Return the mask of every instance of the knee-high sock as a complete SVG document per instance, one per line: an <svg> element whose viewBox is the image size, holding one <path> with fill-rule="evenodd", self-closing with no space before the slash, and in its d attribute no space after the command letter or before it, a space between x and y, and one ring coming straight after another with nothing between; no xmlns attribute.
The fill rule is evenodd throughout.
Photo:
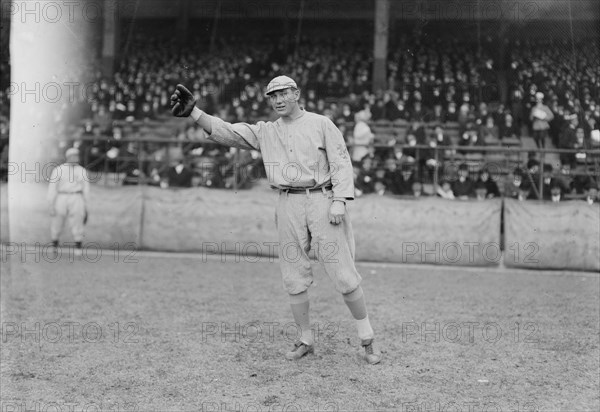
<svg viewBox="0 0 600 412"><path fill-rule="evenodd" d="M290 304L293 317L295 322L301 330L300 340L308 345L312 345L314 342L312 332L310 328L309 308L310 306L309 301L308 290L295 295L290 295Z"/></svg>
<svg viewBox="0 0 600 412"><path fill-rule="evenodd" d="M374 333L369 320L363 291L360 285L358 288L351 292L343 295L344 300L357 323L357 329L359 338L363 340L374 338Z"/></svg>

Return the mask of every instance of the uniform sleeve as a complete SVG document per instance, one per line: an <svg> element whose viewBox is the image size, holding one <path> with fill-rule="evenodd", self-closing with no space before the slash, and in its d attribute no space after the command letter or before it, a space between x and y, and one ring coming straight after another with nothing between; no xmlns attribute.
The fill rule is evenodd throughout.
<svg viewBox="0 0 600 412"><path fill-rule="evenodd" d="M345 199L350 200L354 199L354 172L348 151L342 134L332 121L326 118L323 125L324 138L326 151L330 169L334 195L334 199Z"/></svg>
<svg viewBox="0 0 600 412"><path fill-rule="evenodd" d="M86 206L89 205L90 185L88 173L86 169L82 167L82 171L81 172L83 176L82 189L82 193Z"/></svg>
<svg viewBox="0 0 600 412"><path fill-rule="evenodd" d="M242 149L255 150L260 151L259 139L264 130L265 122L260 122L255 125L251 125L246 123L229 123L210 115L212 129L212 133L208 135L208 139L223 145ZM204 116L210 116L206 114Z"/></svg>
<svg viewBox="0 0 600 412"><path fill-rule="evenodd" d="M54 168L51 174L49 181L48 191L47 198L50 203L50 204L54 204L54 202L57 196L58 190L58 184L60 176L60 166L55 168Z"/></svg>

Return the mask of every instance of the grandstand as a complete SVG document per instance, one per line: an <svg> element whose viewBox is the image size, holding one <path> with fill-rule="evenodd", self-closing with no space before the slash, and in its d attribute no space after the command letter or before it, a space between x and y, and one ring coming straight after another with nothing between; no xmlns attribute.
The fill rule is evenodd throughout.
<svg viewBox="0 0 600 412"><path fill-rule="evenodd" d="M400 6L392 2L386 81L377 89L373 84L374 55L363 35L344 33L344 41L337 34L347 20L367 28L369 23L353 14L364 8L372 16L371 5L355 3L348 13L330 21L331 32L323 29L322 17L287 18L286 38L273 37L267 20L242 36L236 24L244 11L226 2L221 6L232 13L194 19L194 11L177 39L172 34L182 17L158 20L158 3L131 21L132 8L124 8L115 32L120 34L113 56L97 54L89 80L95 84L86 100L74 101L70 117L69 141L86 141L83 162L107 173L120 173L120 180L133 182L131 157L140 157L139 164L150 163L144 146L162 145L159 151L179 152L191 166L200 164L196 155L204 143L226 164L237 159L211 147L195 126L170 118L168 95L178 81L190 84L203 108L230 121L270 120L272 113L261 93L267 80L282 72L295 77L303 91L303 103L308 110L319 112L333 119L344 132L349 146L353 145L354 113L366 108L372 112L371 127L380 156L394 156L386 146L400 153L407 142L408 125L415 121L423 122L425 136L417 140L417 152L426 153L434 127L440 125L452 146L434 148L441 168L444 162L467 162L474 176L489 163L495 164L500 180L534 156L540 164L549 163L560 174L560 151L577 149L575 142L560 138L572 116L578 116L585 134L583 149L596 150L600 147L596 132L600 120L598 30L583 30L591 21L581 19L582 10L578 9L577 32L567 32L564 21L543 20L523 23L514 19L478 20L472 30L457 29L452 21L412 19L401 13L409 9L405 1ZM537 92L545 92L544 102L556 113L544 151L536 150L529 115ZM559 176L567 181L579 174L598 182L598 156L577 156L567 176ZM158 167L134 171L140 183L151 183L151 172L163 174L175 157L161 156ZM437 184L441 171L429 176L416 171L425 184ZM8 99L7 77L3 74L3 99ZM507 116L513 120L510 128L503 127ZM211 9L207 1L202 12ZM4 147L4 165L8 149ZM5 53L2 65L7 65ZM477 146L477 150L462 147Z"/></svg>
<svg viewBox="0 0 600 412"><path fill-rule="evenodd" d="M373 2L353 2L346 12L333 17L330 6L302 0L303 15L291 5L271 8L273 15L257 15L252 30L241 32L238 21L253 11L234 2L181 2L180 11L165 19L160 4L156 1L134 8L123 5L113 11L113 25L103 25L104 43L92 61L85 80L93 84L88 94L72 102L64 145L81 144L85 149L81 160L93 170L118 175L115 180L129 183L154 184L163 179L169 165L183 156L195 173L194 185L206 185L201 176L202 163L215 163L218 176L240 158L214 147L192 124L170 117L169 94L178 81L191 86L204 110L232 121L270 120L273 114L261 93L268 79L283 72L295 78L303 91L303 106L332 118L343 131L350 149L353 145L354 115L365 108L372 113L369 125L375 137L371 144L377 153L377 164L383 164L389 156L404 164L401 156L411 124L418 120L425 131L417 138L416 154L438 159L435 173L423 173L419 166L425 159L414 159L417 176L427 185L436 186L440 180L454 178L444 174L444 163L467 162L473 176L492 163L501 187L516 167L524 167L530 158L552 165L556 175L569 186L574 176L586 176L588 187L598 185L598 155L591 152L600 148L597 132L600 115L598 31L585 29L594 26L584 2L576 2L574 26L564 13L549 19L545 11L524 22L512 14L492 19L447 19L434 14L422 20L423 13L435 13L436 2L391 2L388 19L390 24L383 82L374 83L375 60L372 37L366 36L376 12ZM544 101L555 113L544 150L538 150L534 141L530 115L537 91L545 93ZM8 53L3 50L2 91L2 178L6 179L9 92ZM577 116L585 134L583 144L563 136L572 116ZM440 126L450 146L432 146L434 127ZM274 36L273 22L279 14L289 16L283 20L285 37ZM559 159L576 155L566 174ZM247 186L237 178L227 183L227 187ZM361 30L347 31L345 22L350 22ZM571 187L565 196L582 196ZM112 52L105 39L114 39ZM219 176L220 188L229 179Z"/></svg>

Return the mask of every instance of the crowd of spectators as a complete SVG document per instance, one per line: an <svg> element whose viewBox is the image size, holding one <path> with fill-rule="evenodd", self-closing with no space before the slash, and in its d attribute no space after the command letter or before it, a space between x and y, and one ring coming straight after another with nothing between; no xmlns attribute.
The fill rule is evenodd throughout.
<svg viewBox="0 0 600 412"><path fill-rule="evenodd" d="M453 200L484 200L503 197L521 200L539 200L556 202L574 199L582 199L592 203L599 201L598 192L600 188L596 179L590 175L580 175L572 176L568 167L557 170L548 162L541 167L537 160L530 158L527 163L518 165L513 169L505 180L500 179L501 165L489 163L474 167L464 162L448 162L440 172L438 183L426 183L416 175L414 164L410 162L403 163L389 157L385 162L380 163L372 157L366 156L355 168L356 197L370 194L381 195L392 195L417 198L425 196L430 196Z"/></svg>
<svg viewBox="0 0 600 412"><path fill-rule="evenodd" d="M0 40L0 178L3 179L7 172L8 156L8 151L9 129L10 125L9 121L10 117L10 100L8 94L10 87L10 69L8 49L8 29L2 29L3 36Z"/></svg>
<svg viewBox="0 0 600 412"><path fill-rule="evenodd" d="M539 148L544 148L547 138L554 147L582 150L576 153L560 154L561 170L573 170L586 161L586 150L600 146L598 123L600 119L600 58L597 41L516 40L510 44L510 68L501 72L488 47L474 44L468 33L453 36L429 35L416 30L394 39L394 47L389 54L387 89L371 93L372 44L358 40L303 37L295 50L286 47L283 41L257 37L220 39L210 53L206 39L196 39L181 47L169 36L153 36L142 31L127 40L122 58L113 76L105 78L99 70L91 70L93 87L72 105L70 123L77 125L77 135L89 168L126 174L125 182L144 181L166 187L169 181L216 187L232 187L226 174L235 175L234 169L260 169L260 153L249 153L241 164L230 150L211 144L202 131L189 124L173 129L168 137L178 142L174 149L156 142L144 144L130 141L144 136L135 124L162 121L169 115L169 94L180 81L189 86L202 109L229 121L255 121L272 119L272 110L263 95L263 87L270 78L283 72L295 78L302 89L301 103L306 109L329 116L342 131L350 147L355 168L357 194L435 195L446 198L486 198L509 193L491 186L497 177L481 167L466 169L470 155L483 154L475 149L491 145L518 144L522 135L533 136ZM452 177L444 173L449 157L454 162L465 161ZM376 125L387 125L390 133L382 135ZM503 101L501 84L506 84L507 100ZM208 163L213 165L210 173L203 170ZM563 184L562 194L569 193ZM525 197L536 196L533 190Z"/></svg>

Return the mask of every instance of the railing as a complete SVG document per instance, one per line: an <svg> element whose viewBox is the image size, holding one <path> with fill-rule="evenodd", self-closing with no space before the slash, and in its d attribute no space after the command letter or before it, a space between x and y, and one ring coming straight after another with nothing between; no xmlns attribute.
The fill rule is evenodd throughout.
<svg viewBox="0 0 600 412"><path fill-rule="evenodd" d="M248 166L242 160L240 151L236 150L229 162L219 170L215 170L218 166L218 160L205 155L182 155L192 152L194 148L201 147L204 142L197 141L156 138L124 138L117 140L102 140L87 136L76 139L80 145L81 159L82 165L88 169L91 181L108 184L107 176L113 176L116 184L134 184L139 185L157 184L161 182L152 178L151 169L155 169L157 175L162 176L175 160L183 159L189 161L195 158L204 158L205 160L197 171L203 176L209 179L216 174L231 181L231 189L236 190L250 178L248 171L237 170L243 165ZM85 143L98 142L102 145L110 145L111 141L120 147L117 156L109 156L110 147L94 156L92 152L93 147ZM137 144L136 153L131 153L124 150L131 143ZM151 151L147 150L149 145L155 145L154 153L162 151L163 156L157 158ZM181 155L174 157L169 148L177 147ZM74 138L63 142L68 147L76 143ZM133 169L137 169L138 175L129 174ZM214 146L223 147L214 143L206 142Z"/></svg>
<svg viewBox="0 0 600 412"><path fill-rule="evenodd" d="M492 175L508 175L516 166L522 166L526 160L527 154L533 151L539 155L540 172L538 182L531 182L540 199L543 195L543 166L549 156L565 154L574 155L582 152L581 150L567 149L537 149L533 150L519 147L483 146L442 146L432 147L425 145L394 145L377 144L368 146L378 152L393 151L394 153L409 149L414 151L414 167L420 180L429 182L435 185L439 184L440 176L452 177L455 173L459 163L467 163L471 174L477 173L483 166L487 166ZM84 150L82 154L83 165L90 170L104 174L123 174L134 165L141 172L137 178L124 182L128 184L151 184L156 182L151 179L148 172L150 162L160 175L172 164L171 151L167 148L178 147L182 153L190 152L193 147L202 146L202 142L159 138L146 138L140 139L124 138L118 141L120 146L124 147L129 143L137 143L137 153L124 155L120 154L111 159L106 152L91 161L89 151ZM577 161L578 168L572 171L572 176L581 175L591 176L596 182L600 179L600 149L585 150L585 158ZM231 188L235 190L251 176L239 176L241 162L240 151L236 150L225 168L233 178ZM144 154L148 144L164 149L164 157L160 160ZM207 160L200 166L208 169L200 171L200 175L215 166L215 161L205 156L188 155L186 160L203 157ZM433 154L434 166L424 170L423 163L425 153ZM88 137L79 140L83 142L97 140ZM348 145L351 152L354 147L365 145ZM261 162L257 160L256 165Z"/></svg>
<svg viewBox="0 0 600 412"><path fill-rule="evenodd" d="M465 146L438 146L434 148L426 145L416 145L409 148L416 149L415 164L419 165L422 151L434 151L435 166L433 172L433 184L437 185L439 181L439 169L443 162L449 162L454 165L460 162L469 165L480 164L479 170L482 166L487 166L491 174L508 174L516 167L523 167L524 160L521 155L533 152L539 154L539 182L531 182L538 199L543 198L543 181L544 177L543 166L546 162L546 157L550 154L567 154L574 155L585 153L584 161L576 161L583 170L575 170L571 172L570 176L584 175L592 177L597 183L600 179L600 149L581 150L573 149L537 149L533 150L520 147L506 147L484 146L479 147ZM503 155L500 163L498 158L486 158L486 154L499 153ZM440 152L449 152L451 156L441 156ZM464 158L456 152L466 152ZM375 147L386 148L391 146L375 145ZM469 154L482 154L479 156L469 156ZM491 166L497 166L495 171ZM407 148L404 144L401 148Z"/></svg>
<svg viewBox="0 0 600 412"><path fill-rule="evenodd" d="M585 153L585 157L577 161L578 168L572 171L571 176L584 175L592 177L597 183L600 179L600 147L583 151L572 149L529 149L521 147L481 146L442 146L432 147L425 145L409 146L405 144L375 144L370 146L377 152L392 151L396 153L407 149L414 150L414 168L419 179L435 185L439 184L440 176L453 177L459 163L467 163L471 174L478 172L483 166L488 166L492 175L508 175L515 167L524 165L528 153L533 152L539 155L540 172L538 182L530 182L541 199L543 195L543 166L549 156L553 155ZM124 155L121 149L116 157L110 157L105 150L92 159L90 151L86 149L82 150L82 163L90 172L92 176L125 175L124 180L119 179L117 183L145 185L158 183L150 177L149 168L154 167L159 175L163 175L172 162L171 151L167 148L178 147L181 153L191 152L194 147L202 146L205 142L159 138L133 138L127 137L117 141L119 146L125 147L130 143L137 144L137 153L128 153ZM227 174L231 183L230 188L236 190L243 184L255 177L260 177L261 170L255 170L252 176L243 170L240 151L236 150L226 166L218 173ZM215 173L214 168L217 161L206 156L187 155L187 161L202 157L207 160L200 166L205 169L198 171L200 175ZM65 141L66 147L71 146L76 140L82 143L82 147L86 147L86 143L95 141L106 145L109 141L91 137L82 137ZM154 145L158 148L165 149L163 159L157 159L150 155L145 154L149 145ZM433 153L434 166L424 170L423 165L424 153ZM127 176L127 171L133 167L140 172L138 176ZM260 159L255 159L253 166L259 168ZM366 146L348 144L350 152L353 147ZM0 170L7 170L6 165L0 165Z"/></svg>

